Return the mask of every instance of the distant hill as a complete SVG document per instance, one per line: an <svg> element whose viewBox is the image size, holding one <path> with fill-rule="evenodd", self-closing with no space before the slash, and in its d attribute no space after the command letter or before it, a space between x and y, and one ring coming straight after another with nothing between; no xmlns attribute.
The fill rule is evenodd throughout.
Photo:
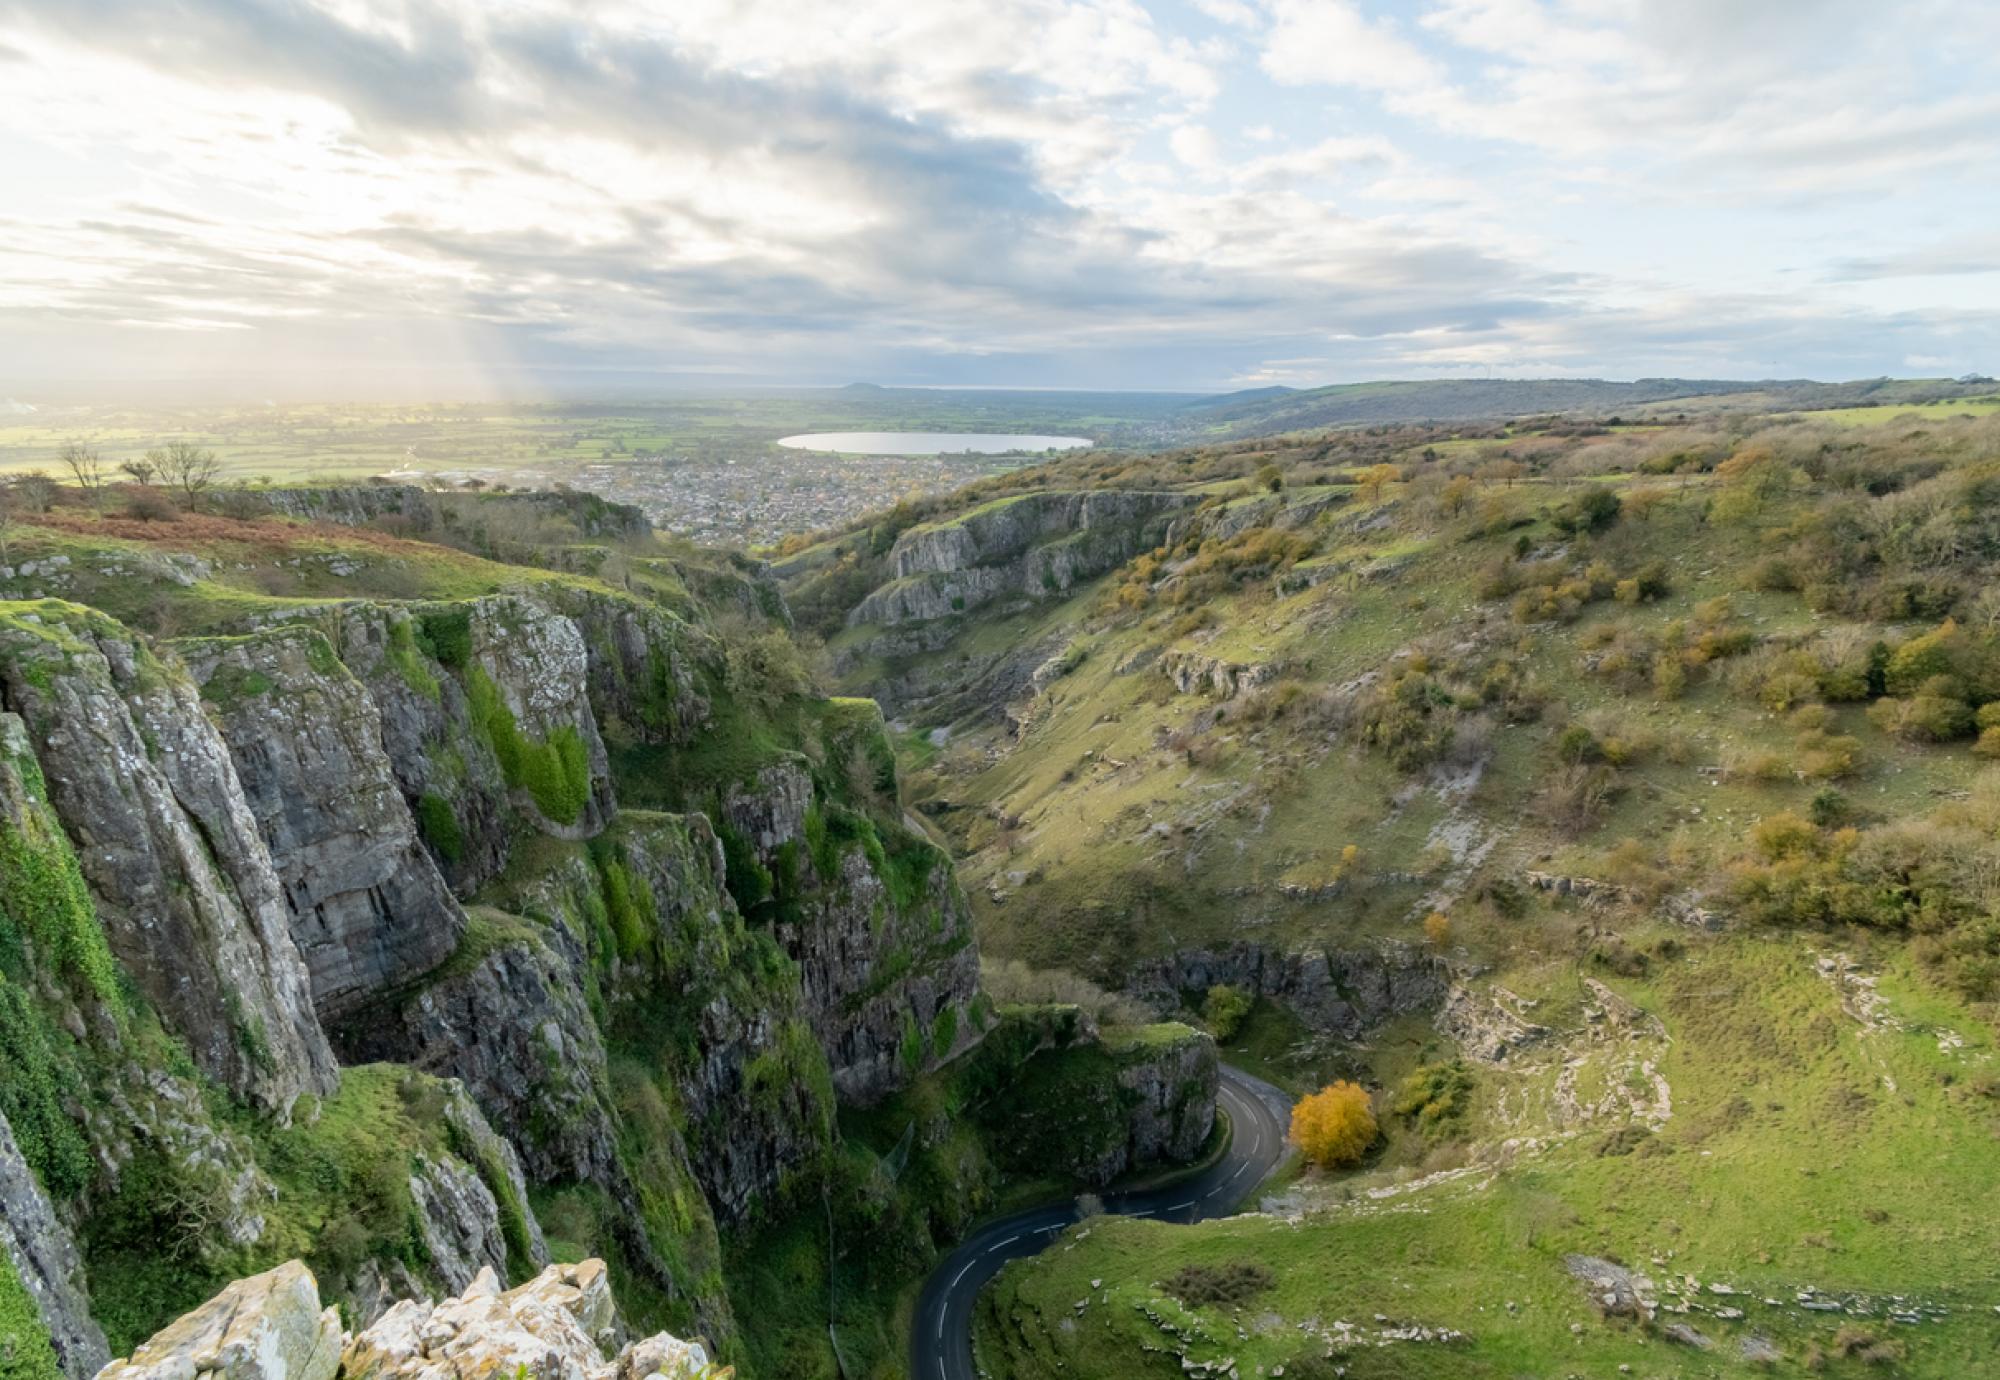
<svg viewBox="0 0 2000 1380"><path fill-rule="evenodd" d="M1807 380L1718 380L1653 378L1628 381L1593 379L1386 381L1336 385L1309 390L1261 389L1202 399L1181 408L1180 419L1219 438L1249 437L1322 427L1505 418L1566 413L1606 415L1622 411L1672 411L1668 404L1685 401L1688 411L1728 410L1747 405L1759 410L1794 410L1936 401L1964 395L1980 386L1947 379L1882 379L1829 383Z"/></svg>

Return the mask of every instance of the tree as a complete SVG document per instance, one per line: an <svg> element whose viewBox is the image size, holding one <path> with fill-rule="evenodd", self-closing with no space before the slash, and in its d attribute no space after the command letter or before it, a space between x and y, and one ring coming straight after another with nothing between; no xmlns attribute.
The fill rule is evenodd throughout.
<svg viewBox="0 0 2000 1380"><path fill-rule="evenodd" d="M1256 475L1257 483L1272 493L1278 493L1284 488L1284 480L1282 472L1275 463L1267 463L1258 470Z"/></svg>
<svg viewBox="0 0 2000 1380"><path fill-rule="evenodd" d="M1453 516L1459 515L1469 500L1472 489L1472 482L1467 476L1459 475L1448 481L1440 493L1440 503L1445 512Z"/></svg>
<svg viewBox="0 0 2000 1380"><path fill-rule="evenodd" d="M162 453L160 476L172 487L180 491L183 508L191 512L198 510L204 493L212 486L219 471L219 463L214 452L185 441L170 442Z"/></svg>
<svg viewBox="0 0 2000 1380"><path fill-rule="evenodd" d="M105 467L100 455L93 449L77 443L67 443L60 449L59 458L94 509L101 511L103 486L105 478Z"/></svg>
<svg viewBox="0 0 2000 1380"><path fill-rule="evenodd" d="M52 503L56 485L47 473L38 469L26 472L15 479L11 488L23 511L38 514L46 511Z"/></svg>
<svg viewBox="0 0 2000 1380"><path fill-rule="evenodd" d="M1371 503L1380 502L1384 486L1400 478L1400 470L1392 464L1383 463L1371 466L1360 473L1358 484L1368 495Z"/></svg>
<svg viewBox="0 0 2000 1380"><path fill-rule="evenodd" d="M1378 1126L1368 1092L1358 1085L1341 1079L1302 1099L1293 1110L1289 1136L1310 1162L1324 1169L1355 1165L1377 1137Z"/></svg>
<svg viewBox="0 0 2000 1380"><path fill-rule="evenodd" d="M136 482L143 486L150 486L153 480L161 471L162 452L152 449L143 458L126 460L119 465L120 470Z"/></svg>
<svg viewBox="0 0 2000 1380"><path fill-rule="evenodd" d="M1254 1001L1249 993L1232 986L1219 984L1209 988L1203 1004L1203 1019L1217 1041L1226 1041L1236 1033Z"/></svg>

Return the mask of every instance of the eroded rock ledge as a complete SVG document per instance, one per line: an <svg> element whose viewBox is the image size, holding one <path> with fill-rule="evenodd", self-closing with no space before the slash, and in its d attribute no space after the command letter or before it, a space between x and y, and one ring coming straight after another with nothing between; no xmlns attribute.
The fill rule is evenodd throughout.
<svg viewBox="0 0 2000 1380"><path fill-rule="evenodd" d="M482 1270L462 1296L439 1303L402 1299L359 1334L343 1332L338 1309L322 1306L315 1277L297 1260L260 1275L236 1281L207 1303L162 1330L127 1358L110 1363L98 1380L335 1380L487 1380L491 1377L532 1376L542 1380L728 1380L733 1370L715 1368L702 1345L663 1333L627 1343L602 1260L550 1266L526 1284L503 1293L491 1268Z"/></svg>

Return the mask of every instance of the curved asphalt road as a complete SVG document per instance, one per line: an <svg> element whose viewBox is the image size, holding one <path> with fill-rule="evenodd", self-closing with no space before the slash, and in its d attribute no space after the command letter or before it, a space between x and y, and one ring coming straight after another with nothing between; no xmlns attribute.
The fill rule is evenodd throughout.
<svg viewBox="0 0 2000 1380"><path fill-rule="evenodd" d="M1073 1202L1067 1201L1014 1214L982 1226L941 1262L922 1289L913 1321L910 1370L913 1380L976 1380L971 1341L973 1309L978 1293L1006 1262L1039 1253L1076 1219ZM1221 1066L1218 1101L1231 1117L1232 1139L1224 1158L1199 1174L1156 1190L1104 1195L1105 1212L1187 1223L1228 1214L1283 1159L1292 1100L1279 1090L1228 1065Z"/></svg>

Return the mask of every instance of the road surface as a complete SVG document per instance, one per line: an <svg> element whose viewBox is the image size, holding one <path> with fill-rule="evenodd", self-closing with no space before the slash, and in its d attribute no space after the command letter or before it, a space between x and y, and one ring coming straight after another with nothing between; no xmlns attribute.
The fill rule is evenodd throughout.
<svg viewBox="0 0 2000 1380"><path fill-rule="evenodd" d="M1006 1262L1038 1253L1077 1219L1073 1202L1066 1201L1017 1213L985 1224L944 1259L928 1279L919 1298L912 1329L910 1370L913 1380L977 1380L971 1345L973 1310L978 1293ZM1161 1189L1103 1196L1105 1212L1176 1222L1191 1222L1229 1214L1274 1169L1285 1154L1291 1100L1285 1093L1228 1065L1222 1065L1217 1099L1232 1121L1232 1138L1226 1154L1207 1170Z"/></svg>

